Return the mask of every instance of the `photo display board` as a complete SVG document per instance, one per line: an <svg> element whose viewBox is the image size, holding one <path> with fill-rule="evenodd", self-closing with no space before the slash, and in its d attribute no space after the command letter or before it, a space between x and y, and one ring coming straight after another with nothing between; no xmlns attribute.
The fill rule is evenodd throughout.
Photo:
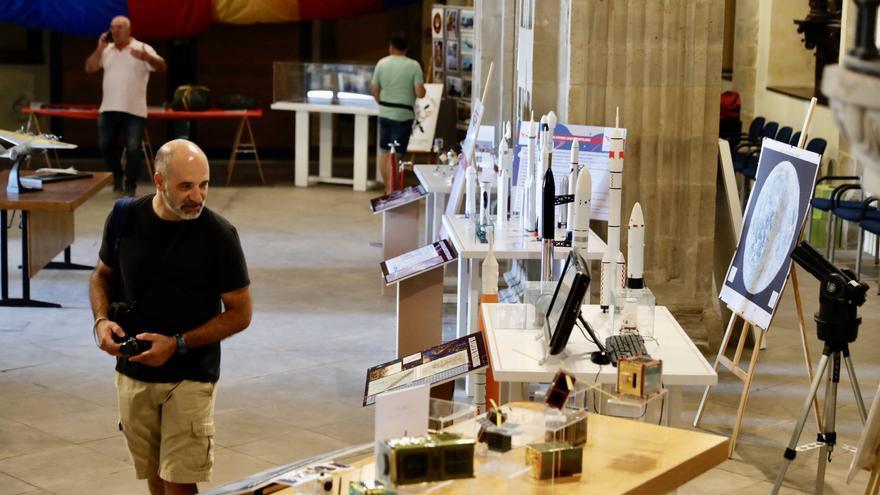
<svg viewBox="0 0 880 495"><path fill-rule="evenodd" d="M427 191L420 185L416 186L409 186L402 189L396 190L386 195L370 199L371 210L374 214L389 210L408 203L418 200L427 195Z"/></svg>
<svg viewBox="0 0 880 495"><path fill-rule="evenodd" d="M403 254L399 256L380 262L380 268L386 285L396 283L425 271L448 263L457 259L457 252L452 244L446 238Z"/></svg>
<svg viewBox="0 0 880 495"><path fill-rule="evenodd" d="M443 84L425 83L426 94L424 98L416 98L414 106L414 119L413 126L407 150L411 152L430 152L432 149L443 91Z"/></svg>
<svg viewBox="0 0 880 495"><path fill-rule="evenodd" d="M372 367L367 370L363 406L375 404L376 395L383 392L418 385L438 385L455 379L488 365L488 357L485 343L481 332L476 332L441 344L420 352Z"/></svg>
<svg viewBox="0 0 880 495"><path fill-rule="evenodd" d="M570 174L571 165L572 141L576 138L579 142L579 163L582 170L586 166L590 171L592 186L591 211L591 220L608 221L609 201L609 152L610 140L607 135L614 128L582 125L556 124L553 137L552 168L557 191L562 191L562 177ZM527 174L526 165L528 161L528 139L527 120L519 123L513 161L513 186L521 186L525 185ZM522 211L521 207L522 195L514 195L513 211ZM540 141L536 139L536 160L540 157ZM621 129L624 139L626 139L626 129ZM626 172L626 167L624 162L624 175ZM566 191L559 194L567 194Z"/></svg>
<svg viewBox="0 0 880 495"><path fill-rule="evenodd" d="M768 329L786 283L792 261L790 255L799 240L801 229L805 220L822 156L766 137L763 142L755 182L748 201L737 248L728 270L719 296L732 310L760 328Z"/></svg>

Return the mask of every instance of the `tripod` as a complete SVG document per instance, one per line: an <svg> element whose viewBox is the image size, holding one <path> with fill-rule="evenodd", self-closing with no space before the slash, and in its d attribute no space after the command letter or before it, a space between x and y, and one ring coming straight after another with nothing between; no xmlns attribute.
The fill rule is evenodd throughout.
<svg viewBox="0 0 880 495"><path fill-rule="evenodd" d="M826 464L830 461L836 442L835 424L838 386L840 379L840 365L842 356L853 390L862 424L866 422L866 412L849 350L849 343L856 341L861 320L856 309L864 303L868 286L858 281L852 272L836 268L804 241L792 253L792 258L820 281L820 307L814 318L816 322L818 338L824 342L823 352L808 394L804 402L788 445L784 453L784 461L776 478L772 493L777 494L784 480L787 469L797 455L796 447L824 374L826 381L824 400L824 423L817 437L817 442L821 444L817 472L815 494L823 494Z"/></svg>

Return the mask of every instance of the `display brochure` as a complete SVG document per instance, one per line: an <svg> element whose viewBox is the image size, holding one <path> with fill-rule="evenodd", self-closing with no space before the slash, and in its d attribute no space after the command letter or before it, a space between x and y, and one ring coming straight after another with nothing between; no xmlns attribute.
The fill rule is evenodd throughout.
<svg viewBox="0 0 880 495"><path fill-rule="evenodd" d="M421 352L375 366L367 370L363 404L365 406L375 403L376 395L386 391L417 385L438 385L465 375L473 371L488 366L488 360L486 346L480 331L430 348Z"/></svg>
<svg viewBox="0 0 880 495"><path fill-rule="evenodd" d="M457 251L447 238L441 240L395 257L381 262L380 268L387 286L411 277L428 270L441 266L457 259Z"/></svg>
<svg viewBox="0 0 880 495"><path fill-rule="evenodd" d="M755 184L748 200L739 241L719 296L732 310L760 328L767 330L787 281L792 260L790 256L799 240L801 228L806 218L819 166L821 155L770 139L764 139L759 160Z"/></svg>
<svg viewBox="0 0 880 495"><path fill-rule="evenodd" d="M414 106L414 120L408 148L409 152L430 152L432 147L439 113L439 109L443 94L443 84L428 83L424 85L426 92L425 97L416 99Z"/></svg>
<svg viewBox="0 0 880 495"><path fill-rule="evenodd" d="M581 170L586 167L590 170L592 184L591 219L607 221L609 208L609 132L614 128L582 125L571 125L558 123L554 129L553 142L552 167L557 192L562 190L562 178L569 175L571 168L571 143L578 138ZM526 164L528 160L528 136L526 126L528 122L521 121L514 153L513 168L513 186L521 186L525 183L527 175ZM521 211L521 195L514 195L513 211ZM536 157L540 157L540 146L536 150ZM621 129L625 140L627 130Z"/></svg>
<svg viewBox="0 0 880 495"><path fill-rule="evenodd" d="M371 209L374 214L389 210L414 201L418 200L427 195L427 192L422 185L416 186L409 186L399 190L394 191L386 195L370 199Z"/></svg>

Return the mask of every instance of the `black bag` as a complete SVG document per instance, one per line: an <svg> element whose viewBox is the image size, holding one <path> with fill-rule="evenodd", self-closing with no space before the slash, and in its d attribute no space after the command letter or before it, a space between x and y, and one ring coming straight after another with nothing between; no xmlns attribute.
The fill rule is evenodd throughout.
<svg viewBox="0 0 880 495"><path fill-rule="evenodd" d="M249 110L258 109L260 105L257 98L237 94L235 95L224 95L216 98L216 103L218 108L226 110Z"/></svg>
<svg viewBox="0 0 880 495"><path fill-rule="evenodd" d="M211 105L210 98L210 91L206 86L182 85L175 90L172 105L173 110L200 111L210 109Z"/></svg>

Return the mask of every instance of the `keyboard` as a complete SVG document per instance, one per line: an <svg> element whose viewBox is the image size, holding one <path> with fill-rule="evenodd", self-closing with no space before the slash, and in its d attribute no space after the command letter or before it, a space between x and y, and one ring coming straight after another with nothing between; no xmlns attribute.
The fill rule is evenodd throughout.
<svg viewBox="0 0 880 495"><path fill-rule="evenodd" d="M634 333L629 333L625 334L615 335L606 338L605 343L606 352L611 359L613 365L616 366L620 358L626 358L640 355L649 356L641 335Z"/></svg>

